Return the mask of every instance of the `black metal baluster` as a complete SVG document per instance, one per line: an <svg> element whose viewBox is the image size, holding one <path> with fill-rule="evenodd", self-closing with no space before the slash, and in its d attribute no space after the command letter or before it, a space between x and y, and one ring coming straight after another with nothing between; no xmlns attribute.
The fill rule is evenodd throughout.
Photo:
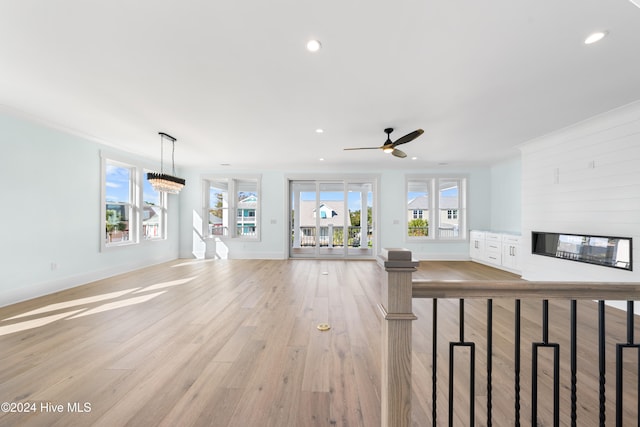
<svg viewBox="0 0 640 427"><path fill-rule="evenodd" d="M600 300L598 303L598 322L599 370L599 419L601 427L605 427L606 413L606 400L605 391L606 375L605 352L605 318L604 301Z"/></svg>
<svg viewBox="0 0 640 427"><path fill-rule="evenodd" d="M559 344L555 343L549 343L548 336L548 300L543 300L543 323L542 327L543 331L543 341L538 343L532 343L532 420L532 426L537 426L537 394L538 350L540 347L553 348L554 354L554 387L553 385L554 393L554 426L559 427L559 377L560 373L559 366Z"/></svg>
<svg viewBox="0 0 640 427"><path fill-rule="evenodd" d="M487 304L487 427L492 427L492 313L493 303L492 299L488 299Z"/></svg>
<svg viewBox="0 0 640 427"><path fill-rule="evenodd" d="M449 427L453 427L453 407L454 409L453 399L454 395L453 390L453 383L454 369L453 365L454 363L453 342L450 342L449 345L450 346L449 351L449 390L448 403L449 419L448 417L449 423Z"/></svg>
<svg viewBox="0 0 640 427"><path fill-rule="evenodd" d="M634 301L627 301L627 344L616 344L616 426L622 426L623 420L623 352L624 348L636 348L638 355L638 377L637 381L638 385L638 391L640 392L640 344L634 344ZM637 425L640 425L640 394L639 395L637 405Z"/></svg>
<svg viewBox="0 0 640 427"><path fill-rule="evenodd" d="M570 322L571 324L571 334L570 338L571 342L570 356L571 360L571 426L576 427L577 425L577 304L576 300L571 300Z"/></svg>
<svg viewBox="0 0 640 427"><path fill-rule="evenodd" d="M454 379L454 351L455 347L470 347L470 400L469 404L470 414L470 421L469 426L475 426L475 343L471 342L466 342L464 338L464 299L459 299L459 342L449 342L449 426L453 427Z"/></svg>
<svg viewBox="0 0 640 427"><path fill-rule="evenodd" d="M464 318L464 299L460 299L459 302L459 342L464 342L464 329L465 325Z"/></svg>
<svg viewBox="0 0 640 427"><path fill-rule="evenodd" d="M521 327L520 323L521 313L521 301L517 298L515 301L515 336L514 372L515 394L515 427L520 427L520 365L521 361L520 348Z"/></svg>
<svg viewBox="0 0 640 427"><path fill-rule="evenodd" d="M632 343L634 343L634 321L635 317L634 305L634 301L628 301L627 305L627 309L628 333L628 340ZM637 410L637 425L640 426L640 349L636 344L638 358L637 369L638 373L637 384L637 394L638 398L636 412Z"/></svg>
<svg viewBox="0 0 640 427"><path fill-rule="evenodd" d="M437 411L437 386L436 388L437 380L437 312L438 302L437 298L433 298L432 323L432 425L436 427Z"/></svg>

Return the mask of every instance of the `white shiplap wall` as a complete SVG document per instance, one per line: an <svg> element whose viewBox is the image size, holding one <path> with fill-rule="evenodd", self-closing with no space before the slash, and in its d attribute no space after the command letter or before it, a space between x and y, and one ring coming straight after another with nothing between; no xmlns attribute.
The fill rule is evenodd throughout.
<svg viewBox="0 0 640 427"><path fill-rule="evenodd" d="M522 145L522 188L523 278L530 280L630 281L640 281L640 258L638 250L640 246L640 101L633 103ZM545 257L531 255L531 231L564 232L568 233L633 237L634 272Z"/></svg>

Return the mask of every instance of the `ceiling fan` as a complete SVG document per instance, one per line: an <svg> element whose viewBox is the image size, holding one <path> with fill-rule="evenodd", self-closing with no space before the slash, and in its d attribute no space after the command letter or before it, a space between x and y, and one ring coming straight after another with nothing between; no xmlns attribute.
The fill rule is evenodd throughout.
<svg viewBox="0 0 640 427"><path fill-rule="evenodd" d="M387 128L383 130L387 135L387 139L383 146L375 147L347 148L343 150L353 150L376 149L382 149L386 153L390 153L395 156L400 158L404 158L408 155L402 151L396 148L399 145L407 143L415 139L424 133L423 129L418 129L405 135L394 142L390 141L390 135L394 129L392 128Z"/></svg>

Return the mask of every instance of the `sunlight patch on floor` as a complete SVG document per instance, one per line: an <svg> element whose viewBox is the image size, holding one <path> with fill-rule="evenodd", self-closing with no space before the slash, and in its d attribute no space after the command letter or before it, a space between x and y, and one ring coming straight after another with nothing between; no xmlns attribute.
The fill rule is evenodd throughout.
<svg viewBox="0 0 640 427"><path fill-rule="evenodd" d="M123 300L110 303L104 304L92 309L87 310L74 316L68 318L68 320L82 317L120 308L138 304L143 303L152 299L158 296L167 292L168 291L162 291L154 293L137 297L130 298Z"/></svg>
<svg viewBox="0 0 640 427"><path fill-rule="evenodd" d="M59 314L48 316L26 321L19 322L14 324L10 324L5 326L0 326L0 336L22 331L43 326L64 318L71 316L84 310L82 309L76 310Z"/></svg>
<svg viewBox="0 0 640 427"><path fill-rule="evenodd" d="M142 288L137 287L121 291L114 292L83 298L52 304L24 313L2 320L11 320L29 316L39 314L60 310L101 301L109 299L114 299L131 292L137 291Z"/></svg>

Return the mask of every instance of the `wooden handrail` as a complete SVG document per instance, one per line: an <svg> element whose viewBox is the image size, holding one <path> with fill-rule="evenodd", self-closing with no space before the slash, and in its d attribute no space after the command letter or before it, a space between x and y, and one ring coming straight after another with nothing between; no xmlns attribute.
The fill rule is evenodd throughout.
<svg viewBox="0 0 640 427"><path fill-rule="evenodd" d="M412 276L420 262L413 260L411 252L405 249L385 249L378 258L378 262L385 271L382 283L382 300L378 307L383 318L382 331L382 385L381 389L382 417L382 427L408 427L411 423L411 361L412 357L411 324L416 318L412 311L412 298L455 299L496 299L500 298L549 300L547 299L628 301L640 300L640 282L593 282L502 280L413 280Z"/></svg>
<svg viewBox="0 0 640 427"><path fill-rule="evenodd" d="M563 281L559 282L541 281L509 281L451 280L412 280L412 298L483 298L488 299L492 298L537 299L564 299L617 300L640 300L640 283L612 282L577 282Z"/></svg>

